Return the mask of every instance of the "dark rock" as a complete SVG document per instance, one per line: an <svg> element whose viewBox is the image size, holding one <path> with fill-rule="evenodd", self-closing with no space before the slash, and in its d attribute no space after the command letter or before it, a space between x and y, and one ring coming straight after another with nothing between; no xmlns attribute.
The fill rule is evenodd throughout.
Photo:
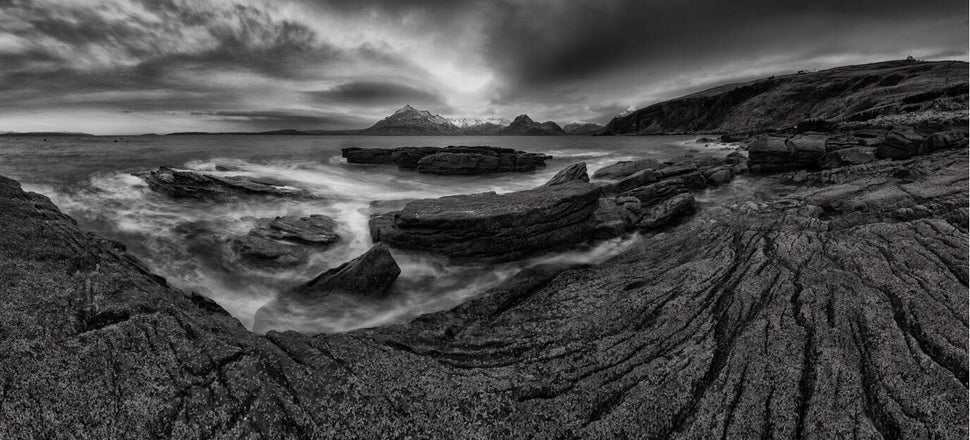
<svg viewBox="0 0 970 440"><path fill-rule="evenodd" d="M968 134L963 131L951 130L949 131L943 131L934 133L925 139L922 146L922 150L928 153L945 149L960 148L966 148L968 145Z"/></svg>
<svg viewBox="0 0 970 440"><path fill-rule="evenodd" d="M706 183L715 186L724 184L730 181L733 177L733 172L731 167L716 167L705 171L704 176L706 179Z"/></svg>
<svg viewBox="0 0 970 440"><path fill-rule="evenodd" d="M550 156L536 153L532 153L506 148L483 146L450 146L445 148L431 147L403 147L387 149L383 148L345 148L341 150L348 163L361 164L395 164L402 169L415 169L420 173L451 175L468 175L504 172L528 172L544 166Z"/></svg>
<svg viewBox="0 0 970 440"><path fill-rule="evenodd" d="M684 182L684 185L691 189L698 190L707 187L708 183L704 173L699 171L695 171L690 173L679 175L677 178Z"/></svg>
<svg viewBox="0 0 970 440"><path fill-rule="evenodd" d="M587 171L586 162L570 165L569 167L565 168L559 172L544 185L548 186L552 186L574 181L580 181L586 183L590 181Z"/></svg>
<svg viewBox="0 0 970 440"><path fill-rule="evenodd" d="M688 192L688 189L683 180L678 178L672 178L651 184L639 187L630 191L624 192L620 197L632 197L638 199L641 204L641 209L655 205L676 195Z"/></svg>
<svg viewBox="0 0 970 440"><path fill-rule="evenodd" d="M251 235L276 240L280 240L319 246L326 246L339 240L340 236L336 233L337 223L331 217L315 214L307 217L297 217L293 216L277 217L271 220L266 219L258 222L256 227L248 233Z"/></svg>
<svg viewBox="0 0 970 440"><path fill-rule="evenodd" d="M378 243L362 255L333 269L327 271L292 291L292 294L298 295L318 297L323 295L342 294L357 296L378 297L385 294L400 274L400 269L387 247Z"/></svg>
<svg viewBox="0 0 970 440"><path fill-rule="evenodd" d="M691 161L687 161L668 166L655 170L655 174L658 180L666 179L672 177L679 176L695 172L698 170L697 162Z"/></svg>
<svg viewBox="0 0 970 440"><path fill-rule="evenodd" d="M819 160L820 167L824 169L828 169L871 162L876 160L875 151L875 147L852 147L835 150L827 153Z"/></svg>
<svg viewBox="0 0 970 440"><path fill-rule="evenodd" d="M877 157L881 158L900 159L906 159L922 153L922 145L925 138L908 127L897 127L892 130L878 147L875 153Z"/></svg>
<svg viewBox="0 0 970 440"><path fill-rule="evenodd" d="M609 198L601 198L598 203L598 206L594 214L596 224L593 230L593 237L600 239L606 239L620 236L630 230L640 220L640 201L634 197L611 197Z"/></svg>
<svg viewBox="0 0 970 440"><path fill-rule="evenodd" d="M758 139L752 142L749 148L749 166L752 171L769 173L804 169L816 168L818 159L825 154L827 136L806 134L786 139L775 137L767 137Z"/></svg>
<svg viewBox="0 0 970 440"><path fill-rule="evenodd" d="M399 212L372 216L370 224L373 240L382 242L396 248L415 250L443 255L459 261L490 262L514 260L526 255L567 247L586 241L594 225L593 216L601 188L577 181L557 185L499 195L492 192L479 194L451 196L410 202Z"/></svg>
<svg viewBox="0 0 970 440"><path fill-rule="evenodd" d="M567 133L573 135L590 135L601 131L604 127L601 125L593 123L582 123L574 122L576 123L571 123L564 126L561 128Z"/></svg>
<svg viewBox="0 0 970 440"><path fill-rule="evenodd" d="M285 183L269 179L253 179L240 176L224 177L216 177L194 172L180 171L167 167L161 167L157 170L134 175L144 179L152 190L163 193L173 198L215 201L229 201L244 196L306 197L310 195L307 192L290 188Z"/></svg>
<svg viewBox="0 0 970 440"><path fill-rule="evenodd" d="M296 267L305 263L309 257L310 251L306 247L291 243L286 243L255 235L246 235L231 238L229 241L231 249L242 263L251 267L275 269Z"/></svg>
<svg viewBox="0 0 970 440"><path fill-rule="evenodd" d="M600 169L593 173L592 179L618 179L632 175L640 171L650 169L654 170L662 168L663 164L653 159L644 159L633 161L621 161Z"/></svg>
<svg viewBox="0 0 970 440"><path fill-rule="evenodd" d="M655 172L651 169L644 169L633 174L619 181L605 187L606 191L616 194L617 193L622 193L658 180Z"/></svg>
<svg viewBox="0 0 970 440"><path fill-rule="evenodd" d="M646 231L663 228L669 226L677 220L693 212L694 210L694 197L689 193L681 193L661 201L651 206L641 208L642 216L636 227L642 231Z"/></svg>

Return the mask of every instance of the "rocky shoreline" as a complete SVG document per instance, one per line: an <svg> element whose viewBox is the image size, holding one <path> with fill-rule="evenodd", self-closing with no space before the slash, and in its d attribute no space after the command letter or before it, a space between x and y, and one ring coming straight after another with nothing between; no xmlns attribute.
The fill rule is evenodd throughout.
<svg viewBox="0 0 970 440"><path fill-rule="evenodd" d="M0 295L0 418L0 437L323 438L577 438L773 438L777 437L960 438L967 437L968 239L968 157L966 143L930 135L903 145L946 145L913 150L914 154L821 169L834 138L780 141L789 156L759 156L758 152L781 150L752 145L750 158L730 156L724 161L685 160L675 163L637 163L615 166L607 180L590 179L584 166L568 167L545 185L522 193L468 195L413 201L371 219L376 242L481 261L505 259L639 230L645 237L633 248L598 266L538 266L524 271L453 310L421 316L410 323L343 334L309 336L292 331L253 334L206 297L169 286L117 243L85 232L43 196L22 191L15 181L0 177ZM382 246L293 290L291 297L385 293L397 266ZM153 174L159 192L201 199L235 197L239 191L276 196L272 183L197 179L164 168ZM764 202L741 201L712 209L698 209L693 192L714 187L770 162L783 174L751 177L749 184L770 189L784 184L786 194ZM303 241L305 225L322 244L334 240L324 219L280 218L253 228L253 237ZM212 190L192 191L193 181Z"/></svg>

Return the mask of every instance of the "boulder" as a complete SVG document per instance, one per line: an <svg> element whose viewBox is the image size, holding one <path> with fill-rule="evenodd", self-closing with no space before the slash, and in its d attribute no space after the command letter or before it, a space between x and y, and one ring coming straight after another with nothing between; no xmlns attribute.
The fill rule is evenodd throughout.
<svg viewBox="0 0 970 440"><path fill-rule="evenodd" d="M376 297L383 296L402 272L387 247L382 244L377 244L362 255L333 269L329 270L291 291L290 294L319 297L323 295L342 294L357 296Z"/></svg>
<svg viewBox="0 0 970 440"><path fill-rule="evenodd" d="M589 182L589 177L587 173L587 167L585 162L571 165L559 172L544 185L548 186L552 186L574 181Z"/></svg>
<svg viewBox="0 0 970 440"><path fill-rule="evenodd" d="M924 141L924 137L917 133L912 128L906 127L897 127L887 134L885 138L878 147L875 153L877 157L881 158L900 159L907 159L913 156L924 153L921 148Z"/></svg>
<svg viewBox="0 0 970 440"><path fill-rule="evenodd" d="M936 132L927 137L923 142L922 149L927 153L945 149L958 148L966 148L968 144L968 134L965 132L954 130L944 131Z"/></svg>
<svg viewBox="0 0 970 440"><path fill-rule="evenodd" d="M689 173L678 176L677 178L684 182L687 187L691 189L702 189L706 187L708 183L706 177L702 172L698 171L693 172Z"/></svg>
<svg viewBox="0 0 970 440"><path fill-rule="evenodd" d="M733 177L733 172L731 167L716 167L705 171L704 176L706 179L707 184L716 186L729 182Z"/></svg>
<svg viewBox="0 0 970 440"><path fill-rule="evenodd" d="M564 248L587 240L595 224L593 214L597 206L601 188L578 180L561 184L505 194L487 193L451 196L410 202L401 211L371 216L370 227L373 241L385 243L392 247L442 255L458 262L486 263L513 260L527 255Z"/></svg>
<svg viewBox="0 0 970 440"><path fill-rule="evenodd" d="M606 239L621 236L633 227L638 221L640 217L640 201L634 197L624 196L626 197L619 197L601 198L594 214L596 224L593 231L593 236L598 239Z"/></svg>
<svg viewBox="0 0 970 440"><path fill-rule="evenodd" d="M241 176L217 177L189 171L182 171L163 166L156 170L145 173L135 173L134 175L143 179L152 190L162 193L174 198L213 201L229 201L244 196L308 197L308 192L293 189L285 183L271 179L257 179Z"/></svg>
<svg viewBox="0 0 970 440"><path fill-rule="evenodd" d="M655 171L655 174L658 180L662 180L671 177L683 175L697 171L698 167L696 161L686 161L661 168Z"/></svg>
<svg viewBox="0 0 970 440"><path fill-rule="evenodd" d="M855 147L845 148L827 152L819 161L820 168L828 169L871 162L876 160L875 151L875 147L860 147Z"/></svg>
<svg viewBox="0 0 970 440"><path fill-rule="evenodd" d="M348 163L359 164L396 164L400 169L416 170L422 173L448 175L471 175L504 172L527 172L545 166L545 161L552 157L543 154L526 152L512 149L486 146L451 146L443 148L433 147L364 148L345 148L341 150Z"/></svg>
<svg viewBox="0 0 970 440"><path fill-rule="evenodd" d="M690 214L694 209L694 197L689 192L675 195L656 204L642 209L642 217L635 227L642 231L646 231L663 228L686 215Z"/></svg>
<svg viewBox="0 0 970 440"><path fill-rule="evenodd" d="M600 169L593 173L592 179L617 179L625 177L646 169L658 169L664 167L661 163L653 159L643 159L632 161L621 161Z"/></svg>
<svg viewBox="0 0 970 440"><path fill-rule="evenodd" d="M306 262L309 257L310 251L306 247L253 235L245 235L231 238L229 242L231 249L241 263L247 266L266 269L279 269L296 267Z"/></svg>

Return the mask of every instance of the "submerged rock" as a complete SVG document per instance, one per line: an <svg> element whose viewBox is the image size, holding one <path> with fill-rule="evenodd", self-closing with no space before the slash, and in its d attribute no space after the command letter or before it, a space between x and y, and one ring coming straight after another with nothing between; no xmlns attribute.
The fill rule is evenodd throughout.
<svg viewBox="0 0 970 440"><path fill-rule="evenodd" d="M261 332L278 326L276 320L285 320L287 315L301 312L305 309L310 309L332 295L342 295L360 298L380 298L386 294L402 271L385 245L377 244L357 258L325 272L305 283L281 294L275 299L260 308L254 318L254 331Z"/></svg>
<svg viewBox="0 0 970 440"><path fill-rule="evenodd" d="M550 156L537 153L531 153L512 149L486 146L451 146L443 148L432 147L366 148L345 148L341 150L348 163L361 164L393 164L402 169L414 169L421 173L448 175L472 175L505 172L527 172L545 166L545 162Z"/></svg>
<svg viewBox="0 0 970 440"><path fill-rule="evenodd" d="M244 196L309 197L307 192L292 188L283 182L264 178L258 179L239 176L217 177L189 171L181 171L168 167L163 166L156 170L145 173L139 173L133 174L145 180L148 185L152 190L163 193L174 198L213 201L229 201Z"/></svg>
<svg viewBox="0 0 970 440"><path fill-rule="evenodd" d="M446 256L459 261L474 262L510 261L531 254L563 248L586 241L594 225L593 216L600 193L600 188L581 181L573 181L557 185L499 195L494 192L419 200L408 203L402 211L372 216L370 223L372 239L397 248L415 250Z"/></svg>

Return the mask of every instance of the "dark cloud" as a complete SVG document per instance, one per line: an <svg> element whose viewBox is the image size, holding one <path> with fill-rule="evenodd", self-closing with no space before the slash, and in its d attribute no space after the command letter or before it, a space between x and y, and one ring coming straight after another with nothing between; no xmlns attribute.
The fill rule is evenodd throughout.
<svg viewBox="0 0 970 440"><path fill-rule="evenodd" d="M443 98L436 93L408 85L390 82L366 81L356 81L337 86L328 90L306 92L305 95L314 102L347 104L359 106L375 106L398 105L402 103L410 103L416 105L439 107L446 106Z"/></svg>
<svg viewBox="0 0 970 440"><path fill-rule="evenodd" d="M188 114L195 116L202 116L215 119L223 123L235 124L243 128L261 131L278 130L283 128L302 130L318 130L358 128L368 123L367 119L341 113L309 112L299 112L284 110L243 111L239 110L223 110L221 111L193 111Z"/></svg>

